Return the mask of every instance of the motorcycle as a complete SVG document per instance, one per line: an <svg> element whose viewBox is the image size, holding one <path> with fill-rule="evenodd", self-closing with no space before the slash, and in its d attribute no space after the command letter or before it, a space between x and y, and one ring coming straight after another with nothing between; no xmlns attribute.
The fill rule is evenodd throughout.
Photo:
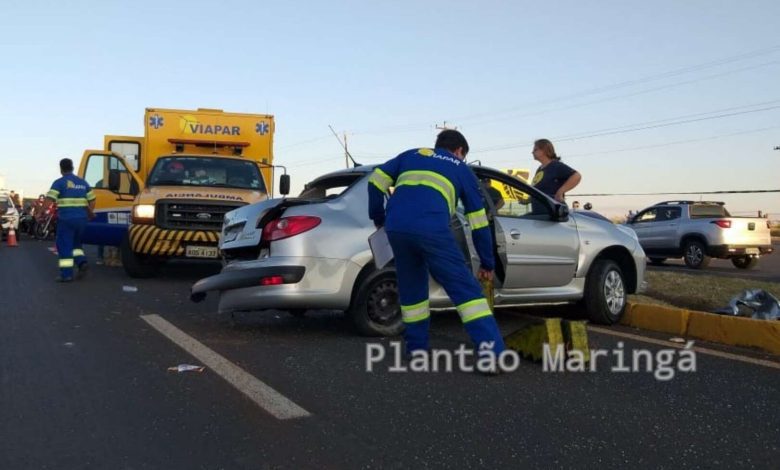
<svg viewBox="0 0 780 470"><path fill-rule="evenodd" d="M35 225L34 234L35 238L42 240L51 239L56 232L57 222L57 210L56 205L51 205L46 209L36 221Z"/></svg>
<svg viewBox="0 0 780 470"><path fill-rule="evenodd" d="M27 235L34 238L35 221L34 217L28 210L22 213L19 223L19 232Z"/></svg>

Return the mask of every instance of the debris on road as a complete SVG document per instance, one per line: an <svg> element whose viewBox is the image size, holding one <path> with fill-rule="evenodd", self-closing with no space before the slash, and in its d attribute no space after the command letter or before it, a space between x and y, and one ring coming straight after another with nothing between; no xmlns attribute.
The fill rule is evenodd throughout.
<svg viewBox="0 0 780 470"><path fill-rule="evenodd" d="M123 292L133 293L138 292L138 287L134 286L124 285L123 288Z"/></svg>
<svg viewBox="0 0 780 470"><path fill-rule="evenodd" d="M684 343L687 341L683 338L678 337L674 337L669 339L670 342L679 343Z"/></svg>
<svg viewBox="0 0 780 470"><path fill-rule="evenodd" d="M780 301L767 291L760 289L749 289L732 298L727 307L716 309L714 313L737 316L750 317L754 319L771 320L776 320L780 319ZM740 308L745 306L747 309Z"/></svg>
<svg viewBox="0 0 780 470"><path fill-rule="evenodd" d="M180 373L185 372L191 372L189 371L201 373L205 370L205 366L199 366L188 364L179 364L181 365L169 367L167 371Z"/></svg>

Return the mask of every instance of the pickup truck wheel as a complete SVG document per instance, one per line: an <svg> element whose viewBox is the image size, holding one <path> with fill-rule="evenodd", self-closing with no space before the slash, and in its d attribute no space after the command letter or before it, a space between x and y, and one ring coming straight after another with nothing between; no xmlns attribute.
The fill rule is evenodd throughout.
<svg viewBox="0 0 780 470"><path fill-rule="evenodd" d="M396 277L394 271L377 271L366 277L361 283L357 290L349 310L348 315L354 326L363 336L394 336L400 334L403 329L403 325L400 307L400 302Z"/></svg>
<svg viewBox="0 0 780 470"><path fill-rule="evenodd" d="M650 258L649 259L651 264L654 265L658 266L659 265L663 265L667 258L664 258L652 257Z"/></svg>
<svg viewBox="0 0 780 470"><path fill-rule="evenodd" d="M747 270L755 268L757 266L759 258L746 255L742 256L731 258L731 261L734 266L738 268Z"/></svg>
<svg viewBox="0 0 780 470"><path fill-rule="evenodd" d="M623 273L620 268L614 261L601 259L596 261L590 271L586 280L584 303L590 319L595 323L609 325L616 323L621 319L626 307L627 295Z"/></svg>
<svg viewBox="0 0 780 470"><path fill-rule="evenodd" d="M697 240L689 240L684 247L684 262L689 268L696 269L701 269L707 267L712 259L706 255L706 246L701 242Z"/></svg>
<svg viewBox="0 0 780 470"><path fill-rule="evenodd" d="M130 246L129 235L126 235L122 242L120 249L120 253L122 264L126 273L133 278L150 278L157 275L159 268L159 263L137 254L133 252Z"/></svg>

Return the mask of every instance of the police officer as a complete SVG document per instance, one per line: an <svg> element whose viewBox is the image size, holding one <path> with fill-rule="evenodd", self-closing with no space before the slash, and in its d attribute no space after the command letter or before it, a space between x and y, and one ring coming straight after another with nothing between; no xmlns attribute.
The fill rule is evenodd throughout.
<svg viewBox="0 0 780 470"><path fill-rule="evenodd" d="M576 187L580 182L582 178L580 173L563 163L557 154L551 141L547 139L540 139L535 141L532 153L534 159L540 163L533 179L533 186L559 202L565 202L565 197L566 193Z"/></svg>
<svg viewBox="0 0 780 470"><path fill-rule="evenodd" d="M464 161L469 149L466 139L459 131L445 130L438 135L434 149L423 148L406 151L375 169L369 180L369 215L377 227L384 226L395 257L407 355L429 348L429 273L445 290L455 305L465 328L478 349L500 354L505 347L496 322L479 284L468 267L451 231L450 220L455 211L458 199L462 200L472 232L473 241L480 259L479 278L492 281L494 266L492 238L477 178ZM385 209L384 199L391 187L396 187Z"/></svg>
<svg viewBox="0 0 780 470"><path fill-rule="evenodd" d="M56 243L59 259L60 276L56 280L60 282L72 282L74 275L74 266L78 266L80 278L87 272L87 260L81 244L82 233L88 220L94 217L95 196L87 182L73 174L73 162L66 158L61 160L59 164L62 177L54 181L51 188L46 197L58 204L58 225L56 233Z"/></svg>

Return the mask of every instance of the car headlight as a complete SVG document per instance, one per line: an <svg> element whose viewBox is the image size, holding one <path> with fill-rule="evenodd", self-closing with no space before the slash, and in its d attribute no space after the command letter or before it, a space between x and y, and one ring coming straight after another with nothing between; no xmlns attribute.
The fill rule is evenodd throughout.
<svg viewBox="0 0 780 470"><path fill-rule="evenodd" d="M132 215L133 223L150 223L154 220L155 212L155 206L150 204L140 204L134 206Z"/></svg>

